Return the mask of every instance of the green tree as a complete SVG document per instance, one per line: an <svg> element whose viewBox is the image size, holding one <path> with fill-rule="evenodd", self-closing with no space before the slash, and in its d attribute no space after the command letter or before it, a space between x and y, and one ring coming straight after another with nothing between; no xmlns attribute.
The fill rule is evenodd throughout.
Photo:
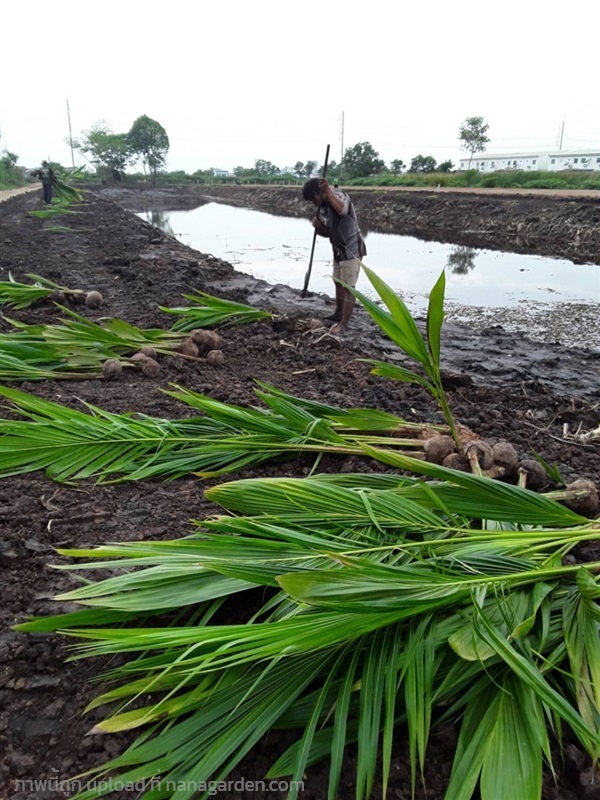
<svg viewBox="0 0 600 800"><path fill-rule="evenodd" d="M255 161L254 173L261 177L271 177L279 172L279 168L277 167L269 161L260 159Z"/></svg>
<svg viewBox="0 0 600 800"><path fill-rule="evenodd" d="M409 169L409 172L414 173L432 173L436 171L436 160L431 156L418 155L412 159Z"/></svg>
<svg viewBox="0 0 600 800"><path fill-rule="evenodd" d="M306 162L304 169L304 174L308 179L312 176L315 169L317 168L318 164L315 160L310 160Z"/></svg>
<svg viewBox="0 0 600 800"><path fill-rule="evenodd" d="M298 161L295 165L293 170L295 175L299 178L305 175L305 166L304 162Z"/></svg>
<svg viewBox="0 0 600 800"><path fill-rule="evenodd" d="M233 169L233 173L236 178L249 180L256 175L255 168L249 168L238 166Z"/></svg>
<svg viewBox="0 0 600 800"><path fill-rule="evenodd" d="M345 150L343 161L344 174L350 178L367 177L381 173L385 170L385 165L384 161L380 159L378 154L369 142L362 142L355 145L351 148Z"/></svg>
<svg viewBox="0 0 600 800"><path fill-rule="evenodd" d="M154 184L157 170L165 165L168 151L170 146L168 136L164 128L156 121L143 114L135 120L127 136L130 150L133 155L141 161L145 172L146 168L151 172Z"/></svg>
<svg viewBox="0 0 600 800"><path fill-rule="evenodd" d="M0 188L9 188L22 186L26 183L24 170L17 166L18 156L10 151L3 149L0 154Z"/></svg>
<svg viewBox="0 0 600 800"><path fill-rule="evenodd" d="M447 160L437 165L437 171L440 172L450 172L454 168L454 164L451 160Z"/></svg>
<svg viewBox="0 0 600 800"><path fill-rule="evenodd" d="M395 175L400 174L406 166L402 159L394 159L390 164L390 171Z"/></svg>
<svg viewBox="0 0 600 800"><path fill-rule="evenodd" d="M81 152L87 160L91 162L101 176L105 176L116 182L120 181L127 165L132 162L132 154L130 150L127 133L115 134L103 121L99 121L89 130L83 132L81 138L73 140L73 147Z"/></svg>
<svg viewBox="0 0 600 800"><path fill-rule="evenodd" d="M459 129L459 138L462 142L461 147L469 152L470 155L468 169L470 169L473 156L477 153L484 152L487 144L490 140L486 134L489 127L484 121L483 117L468 117Z"/></svg>

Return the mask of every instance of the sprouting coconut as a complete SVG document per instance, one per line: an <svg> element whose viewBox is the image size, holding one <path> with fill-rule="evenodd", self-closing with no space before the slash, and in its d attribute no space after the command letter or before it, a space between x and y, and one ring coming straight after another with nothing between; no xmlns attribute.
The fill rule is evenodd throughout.
<svg viewBox="0 0 600 800"><path fill-rule="evenodd" d="M86 294L85 299L85 303L88 308L95 309L100 307L103 303L103 298L99 291L91 291Z"/></svg>
<svg viewBox="0 0 600 800"><path fill-rule="evenodd" d="M598 492L595 485L591 481L584 479L579 479L567 485L565 494L564 503L572 510L583 515L590 514L595 511L598 506L599 499Z"/></svg>
<svg viewBox="0 0 600 800"><path fill-rule="evenodd" d="M437 435L429 438L424 441L423 446L426 461L437 464L442 464L445 458L455 450L455 443L451 436L443 435Z"/></svg>
<svg viewBox="0 0 600 800"><path fill-rule="evenodd" d="M157 378L160 373L160 365L153 359L145 357L141 369L144 376L148 378Z"/></svg>
<svg viewBox="0 0 600 800"><path fill-rule="evenodd" d="M516 450L513 445L505 441L500 441L493 445L492 449L493 463L491 470L492 474L491 477L510 477L515 473L518 465L518 455Z"/></svg>
<svg viewBox="0 0 600 800"><path fill-rule="evenodd" d="M470 462L465 456L457 452L452 452L443 459L442 464L444 467L464 472L471 472Z"/></svg>
<svg viewBox="0 0 600 800"><path fill-rule="evenodd" d="M68 295L73 303L78 305L82 305L86 303L87 293L82 290L74 290Z"/></svg>
<svg viewBox="0 0 600 800"><path fill-rule="evenodd" d="M493 453L491 445L487 442L480 439L468 443L464 448L465 454L471 463L473 472L478 473L482 470L487 470L491 468L493 463Z"/></svg>
<svg viewBox="0 0 600 800"><path fill-rule="evenodd" d="M225 358L223 352L215 349L208 352L206 358L207 362L210 366L215 367L221 366L224 362Z"/></svg>
<svg viewBox="0 0 600 800"><path fill-rule="evenodd" d="M182 355L190 357L197 358L199 353L199 349L198 347L191 338L186 338L181 344L178 348L179 351Z"/></svg>
<svg viewBox="0 0 600 800"><path fill-rule="evenodd" d="M102 369L103 377L107 380L112 380L116 378L122 371L122 366L121 362L117 359L107 359L103 364Z"/></svg>
<svg viewBox="0 0 600 800"><path fill-rule="evenodd" d="M48 296L48 300L60 304L64 304L65 300L65 293L58 289L54 289Z"/></svg>
<svg viewBox="0 0 600 800"><path fill-rule="evenodd" d="M221 340L221 336L215 331L203 329L196 329L190 332L190 338L192 341L198 348L200 356L212 350L216 350L220 348Z"/></svg>
<svg viewBox="0 0 600 800"><path fill-rule="evenodd" d="M149 358L156 360L157 355L156 351L153 347L149 346L145 346L140 349L139 353Z"/></svg>
<svg viewBox="0 0 600 800"><path fill-rule="evenodd" d="M531 459L526 459L518 463L519 481L519 485L523 486L534 491L541 489L548 484L548 478L544 469L539 462Z"/></svg>
<svg viewBox="0 0 600 800"><path fill-rule="evenodd" d="M146 360L150 357L141 351L139 351L131 356L130 361L134 363L136 367L141 370Z"/></svg>

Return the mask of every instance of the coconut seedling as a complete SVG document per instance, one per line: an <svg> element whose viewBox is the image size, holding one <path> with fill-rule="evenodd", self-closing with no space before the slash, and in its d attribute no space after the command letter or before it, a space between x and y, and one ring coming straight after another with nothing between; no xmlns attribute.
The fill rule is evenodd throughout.
<svg viewBox="0 0 600 800"><path fill-rule="evenodd" d="M30 273L26 276L34 282L30 284L15 281L9 272L9 281L0 281L0 305L17 310L28 307L40 300L47 300L60 304L70 299L75 303L80 295L85 301L85 294L78 290L68 288L35 274Z"/></svg>
<svg viewBox="0 0 600 800"><path fill-rule="evenodd" d="M113 796L114 781L153 780L159 767L162 780L193 774L195 789L178 788L177 797L192 800L198 783L225 778L270 729L289 729L289 747L270 768L268 777L301 779L308 763L328 758L330 781L322 800L339 799L343 768L355 763L361 800L372 797L376 774L384 775L376 797L385 797L399 738L408 739L413 792L418 776L430 773L428 741L450 723L458 733L446 796L463 800L541 800L543 765L554 757L553 735L568 727L570 740L597 762L600 653L597 606L600 562L565 566L562 556L584 540L600 541L599 527L561 505L517 487L451 471L425 461L399 457L393 460L398 470L435 478L428 485L410 475L363 474L241 480L211 487L205 495L224 512L197 523L194 535L172 541L137 541L58 551L69 560L58 568L84 574L76 587L55 600L80 604L78 612L40 618L20 624L17 629L37 634L57 631L78 638L74 658L104 658L110 665L107 688L88 706L95 709L93 733L110 734L145 727L123 755L89 770L95 785L84 797ZM232 624L215 614L225 598L240 611ZM259 610L246 599L249 591L270 593ZM345 747L352 746L357 757L344 760Z"/></svg>
<svg viewBox="0 0 600 800"><path fill-rule="evenodd" d="M547 496L555 500L563 502L570 509L579 514L588 515L596 511L599 504L599 497L597 488L592 482L586 479L578 479L568 484L564 489L548 492Z"/></svg>
<svg viewBox="0 0 600 800"><path fill-rule="evenodd" d="M88 308L92 309L96 309L103 305L103 297L100 292L96 291L89 291L85 296L85 303Z"/></svg>
<svg viewBox="0 0 600 800"><path fill-rule="evenodd" d="M171 330L188 332L198 328L206 328L246 323L262 319L273 318L274 314L244 304L215 297L200 291L196 290L194 294L184 294L183 297L191 302L193 306L177 307L170 307L158 306L163 312L180 317L173 326Z"/></svg>
<svg viewBox="0 0 600 800"><path fill-rule="evenodd" d="M213 350L220 349L222 338L216 331L204 329L196 329L191 331L190 338L197 347L200 357Z"/></svg>
<svg viewBox="0 0 600 800"><path fill-rule="evenodd" d="M427 461L438 464L442 464L445 458L455 451L455 445L454 439L450 436L438 435L426 439L423 445L423 450Z"/></svg>
<svg viewBox="0 0 600 800"><path fill-rule="evenodd" d="M445 272L441 273L430 293L426 323L427 337L423 337L415 321L403 300L374 272L363 264L362 267L373 287L388 310L386 311L353 287L343 285L356 296L385 334L411 358L421 365L425 375L421 375L402 367L371 359L364 360L373 365L372 374L406 382L418 384L428 390L440 407L457 448L462 447L456 423L450 409L443 385L440 364L441 332L444 316Z"/></svg>
<svg viewBox="0 0 600 800"><path fill-rule="evenodd" d="M518 463L518 480L519 486L528 488L536 491L545 487L548 483L548 477L545 470L537 460L529 459L524 459Z"/></svg>
<svg viewBox="0 0 600 800"><path fill-rule="evenodd" d="M160 366L157 361L151 358L147 357L141 362L141 370L144 377L155 379L160 375Z"/></svg>
<svg viewBox="0 0 600 800"><path fill-rule="evenodd" d="M197 414L191 419L171 420L113 414L86 404L87 414L5 387L0 387L0 394L10 400L15 410L30 421L0 420L0 448L4 454L0 476L42 469L57 480L70 480L82 475L104 479L117 473L124 480L138 480L149 477L176 478L192 472L203 477L233 472L262 463L276 457L326 453L344 455L364 455L364 446L384 446L419 453L422 447L422 435L446 431L443 427L409 423L396 416L373 409L343 409L294 397L263 384L255 392L268 408L244 408L223 403L179 387L165 392L192 407ZM157 377L158 364L141 353L131 360L148 377Z"/></svg>
<svg viewBox="0 0 600 800"><path fill-rule="evenodd" d="M207 353L206 360L207 364L213 367L218 367L223 365L225 360L223 352L220 350L212 350Z"/></svg>
<svg viewBox="0 0 600 800"><path fill-rule="evenodd" d="M108 359L103 363L102 369L103 377L107 380L113 380L118 377L121 373L123 368L121 362L117 359Z"/></svg>

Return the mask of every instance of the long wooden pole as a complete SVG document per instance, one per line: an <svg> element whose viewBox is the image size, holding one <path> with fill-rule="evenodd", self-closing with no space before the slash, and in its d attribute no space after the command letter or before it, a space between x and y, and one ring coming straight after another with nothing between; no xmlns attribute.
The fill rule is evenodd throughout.
<svg viewBox="0 0 600 800"><path fill-rule="evenodd" d="M313 239L308 269L305 276L304 285L300 296L305 299L307 292L312 270L312 266L317 235L316 227L313 235ZM329 143L327 146L325 160L324 162L322 178L326 178L327 169L330 149ZM317 210L317 218L318 216L323 202L320 199Z"/></svg>

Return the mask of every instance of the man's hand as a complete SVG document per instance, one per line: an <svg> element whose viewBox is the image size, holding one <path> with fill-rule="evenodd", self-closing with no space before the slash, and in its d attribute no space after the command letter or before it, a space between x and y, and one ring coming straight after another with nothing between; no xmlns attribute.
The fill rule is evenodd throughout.
<svg viewBox="0 0 600 800"><path fill-rule="evenodd" d="M323 222L319 217L315 216L312 220L312 224L315 229L317 234L325 237L329 237L329 229L325 226Z"/></svg>
<svg viewBox="0 0 600 800"><path fill-rule="evenodd" d="M319 179L320 195L322 202L327 202L333 209L336 213L341 214L344 210L344 202L333 189L326 179L322 178Z"/></svg>

